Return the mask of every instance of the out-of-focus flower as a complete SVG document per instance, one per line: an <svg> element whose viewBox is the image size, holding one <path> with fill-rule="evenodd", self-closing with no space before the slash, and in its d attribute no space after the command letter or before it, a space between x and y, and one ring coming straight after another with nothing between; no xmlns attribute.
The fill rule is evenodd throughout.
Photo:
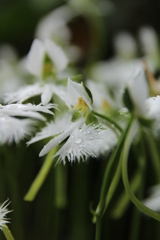
<svg viewBox="0 0 160 240"><path fill-rule="evenodd" d="M126 59L130 59L136 57L137 55L137 47L136 42L132 36L127 32L122 32L118 34L114 39L114 46L116 54L118 57Z"/></svg>
<svg viewBox="0 0 160 240"><path fill-rule="evenodd" d="M146 77L143 68L136 68L133 74L133 75L127 83L126 88L128 89L129 97L129 98L125 100L129 102L124 102L128 105L125 106L129 107L129 109L134 111L136 114L140 116L145 115L146 111L145 101L149 96L149 89ZM128 106L131 104L133 106Z"/></svg>
<svg viewBox="0 0 160 240"><path fill-rule="evenodd" d="M35 39L32 44L30 51L28 55L27 64L27 70L32 74L40 78L45 78L55 74L56 73L64 70L68 64L68 60L63 50L57 45L52 41L49 39L45 39L44 43L37 39Z"/></svg>
<svg viewBox="0 0 160 240"><path fill-rule="evenodd" d="M144 205L153 210L154 211L160 211L160 185L159 185L152 187L150 190L150 195L143 201Z"/></svg>
<svg viewBox="0 0 160 240"><path fill-rule="evenodd" d="M157 34L156 34L155 30L151 27L144 27L139 30L139 37L141 45L142 51L146 59L146 60L150 67L152 67L153 70L157 69L159 66L160 60L159 51L160 51Z"/></svg>
<svg viewBox="0 0 160 240"><path fill-rule="evenodd" d="M10 203L10 201L9 203L7 199L0 207L0 228L1 230L3 226L4 228L6 224L9 223L8 218L6 218L6 215L10 212L12 212L7 209L7 208Z"/></svg>
<svg viewBox="0 0 160 240"><path fill-rule="evenodd" d="M62 43L67 41L68 42L70 38L71 34L71 33L68 27L67 28L67 24L75 15L75 14L69 6L65 5L56 9L43 18L42 18L38 24L35 35L37 38L42 40L43 41L48 38Z"/></svg>

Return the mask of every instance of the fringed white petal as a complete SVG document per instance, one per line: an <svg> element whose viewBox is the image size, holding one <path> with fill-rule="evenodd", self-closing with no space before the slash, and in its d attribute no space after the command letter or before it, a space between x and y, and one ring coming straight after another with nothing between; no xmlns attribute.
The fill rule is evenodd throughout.
<svg viewBox="0 0 160 240"><path fill-rule="evenodd" d="M16 102L21 103L27 100L32 97L39 95L42 93L43 89L40 85L41 84L32 84L34 85L24 86L25 87L18 89L20 90L13 92L15 93L8 93L4 95L4 100L5 104L8 103L14 103Z"/></svg>
<svg viewBox="0 0 160 240"><path fill-rule="evenodd" d="M81 127L82 121L81 119L80 121L74 122L72 122L64 132L57 136L53 139L48 142L43 148L40 153L39 156L42 156L46 154L53 148L58 145L70 135L74 129L79 128L80 125Z"/></svg>
<svg viewBox="0 0 160 240"><path fill-rule="evenodd" d="M1 227L5 226L6 223L9 223L8 218L6 218L6 214L9 214L7 213L12 212L7 209L7 208L10 203L7 199L0 207L0 229L3 229Z"/></svg>
<svg viewBox="0 0 160 240"><path fill-rule="evenodd" d="M47 126L42 129L42 131L37 133L27 144L29 145L36 142L47 138L52 137L61 133L65 131L71 123L71 120L69 115L64 115L63 117L55 119L55 122L47 123Z"/></svg>
<svg viewBox="0 0 160 240"><path fill-rule="evenodd" d="M32 133L34 129L33 125L35 124L35 121L34 121L30 119L18 119L8 116L2 116L1 114L0 119L0 126L1 124L0 133L0 143L2 144L6 143L11 144L14 140L14 142L19 143L19 141L23 139L27 136L28 136Z"/></svg>
<svg viewBox="0 0 160 240"><path fill-rule="evenodd" d="M9 104L11 105L2 106L1 104L0 109L0 113L3 114L11 116L15 116L28 117L35 118L44 121L46 118L39 113L37 112L42 112L47 113L53 115L53 111L52 113L49 109L53 108L57 108L57 106L53 104L49 104L45 106L40 105L24 104L26 105L20 104Z"/></svg>
<svg viewBox="0 0 160 240"><path fill-rule="evenodd" d="M96 126L97 125L88 125L82 124L84 125L80 128L75 128L73 132L71 133L69 138L67 141L60 150L56 153L55 157L59 155L58 161L63 161L64 165L65 163L67 158L69 162L73 162L77 160L78 162L86 160L89 157L97 157L98 155L111 147L113 143L111 143L108 141L106 141L106 137L109 141L108 129L102 129L100 125ZM108 143L107 147L104 145Z"/></svg>

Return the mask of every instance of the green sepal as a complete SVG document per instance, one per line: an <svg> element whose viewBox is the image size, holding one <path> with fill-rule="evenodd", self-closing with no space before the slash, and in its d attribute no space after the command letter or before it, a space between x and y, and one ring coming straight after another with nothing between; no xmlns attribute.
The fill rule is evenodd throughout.
<svg viewBox="0 0 160 240"><path fill-rule="evenodd" d="M55 78L56 76L55 72L54 71L54 66L52 61L48 55L46 54L45 54L43 62L42 76L43 80L45 80L49 77Z"/></svg>
<svg viewBox="0 0 160 240"><path fill-rule="evenodd" d="M129 93L128 88L125 88L122 98L125 105L131 112L134 110L134 105L132 101Z"/></svg>
<svg viewBox="0 0 160 240"><path fill-rule="evenodd" d="M78 111L74 111L72 114L72 119L71 120L72 122L76 122L80 117L81 119L81 115Z"/></svg>
<svg viewBox="0 0 160 240"><path fill-rule="evenodd" d="M91 100L91 104L93 104L93 97L91 92L87 86L86 88L86 86L82 81L81 83L83 86L88 95Z"/></svg>
<svg viewBox="0 0 160 240"><path fill-rule="evenodd" d="M98 121L97 117L95 117L91 112L87 117L85 122L87 126L88 125L90 124L94 124L98 125L99 122Z"/></svg>

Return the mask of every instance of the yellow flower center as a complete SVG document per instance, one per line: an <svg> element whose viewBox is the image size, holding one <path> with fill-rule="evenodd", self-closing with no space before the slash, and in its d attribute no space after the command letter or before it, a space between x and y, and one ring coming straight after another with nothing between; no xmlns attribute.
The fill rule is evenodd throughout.
<svg viewBox="0 0 160 240"><path fill-rule="evenodd" d="M80 113L84 113L87 109L88 111L88 106L86 102L80 97L78 99L78 104L71 109L76 110Z"/></svg>

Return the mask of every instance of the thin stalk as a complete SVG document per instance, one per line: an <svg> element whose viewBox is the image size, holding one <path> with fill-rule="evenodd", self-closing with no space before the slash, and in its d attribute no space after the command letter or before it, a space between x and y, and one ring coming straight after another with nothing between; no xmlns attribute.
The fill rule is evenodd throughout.
<svg viewBox="0 0 160 240"><path fill-rule="evenodd" d="M121 132L123 132L123 130L120 125L111 118L107 116L96 112L97 111L92 111L93 114L103 119L112 124Z"/></svg>
<svg viewBox="0 0 160 240"><path fill-rule="evenodd" d="M58 209L64 209L62 208L66 207L67 203L67 171L66 166L62 165L63 164L58 164L55 169L55 204Z"/></svg>
<svg viewBox="0 0 160 240"><path fill-rule="evenodd" d="M1 226L3 232L7 240L14 240L14 239L8 227L5 225L6 226Z"/></svg>
<svg viewBox="0 0 160 240"><path fill-rule="evenodd" d="M99 218L97 218L96 225L96 233L95 240L100 240L101 238L101 219Z"/></svg>
<svg viewBox="0 0 160 240"><path fill-rule="evenodd" d="M108 192L106 199L105 208L105 210L104 210L105 212L109 204L116 189L120 179L121 175L121 167L122 161L119 161L118 165L116 169L116 172L115 173Z"/></svg>
<svg viewBox="0 0 160 240"><path fill-rule="evenodd" d="M140 199L142 199L144 194L144 188L145 180L145 168L146 170L145 163L146 156L145 149L143 135L142 136L142 137L140 145L140 154L138 160L138 170L140 178L139 181L139 187L138 192L137 194ZM141 221L141 215L140 211L136 208L134 207L133 211L131 224L130 231L129 239L132 240L138 240L139 233Z"/></svg>
<svg viewBox="0 0 160 240"><path fill-rule="evenodd" d="M128 174L128 159L129 151L131 147L131 145L135 136L136 131L135 130L135 121L132 125L130 130L127 136L124 144L124 148L122 154L121 153L122 161L122 173L123 181L125 188L126 192L129 196L131 200L139 210L143 212L147 215L159 221L160 221L160 214L156 212L155 212L147 207L140 201L137 199L132 190L129 183Z"/></svg>
<svg viewBox="0 0 160 240"><path fill-rule="evenodd" d="M29 190L26 195L25 194L24 200L29 201L33 201L38 192L42 185L45 180L48 173L51 168L52 165L55 161L57 159L52 157L55 155L55 154L57 150L57 147L56 147L53 149L48 153L44 163L43 163L42 167L39 172L37 176L31 185L30 189Z"/></svg>
<svg viewBox="0 0 160 240"><path fill-rule="evenodd" d="M149 134L145 135L147 136L147 140L149 144L149 149L152 159L152 161L151 161L153 165L155 173L158 183L160 183L160 163L159 154L157 149L156 144L153 139L151 135Z"/></svg>
<svg viewBox="0 0 160 240"><path fill-rule="evenodd" d="M108 163L105 171L103 180L101 188L100 197L99 203L95 212L95 216L94 221L96 221L96 216L101 217L104 213L106 198L108 192L113 176L113 174L115 170L122 146L127 133L130 127L132 120L132 118L130 118L130 119L127 126L125 130L121 136L120 138L117 146Z"/></svg>

